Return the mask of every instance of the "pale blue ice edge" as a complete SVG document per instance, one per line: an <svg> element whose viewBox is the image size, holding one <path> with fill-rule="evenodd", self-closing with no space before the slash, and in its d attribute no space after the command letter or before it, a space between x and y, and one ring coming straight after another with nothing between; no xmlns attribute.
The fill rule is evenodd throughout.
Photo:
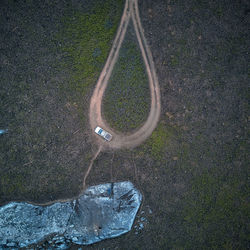
<svg viewBox="0 0 250 250"><path fill-rule="evenodd" d="M0 129L0 135L3 134L7 133L8 131L8 129Z"/></svg>
<svg viewBox="0 0 250 250"><path fill-rule="evenodd" d="M65 246L70 242L82 245L88 245L105 239L119 236L131 230L136 214L140 206L142 198L141 194L130 181L114 183L112 191L112 185L110 183L89 187L78 199L67 202L58 203L48 206L38 206L23 202L12 202L4 206L0 207L0 248L11 247L24 247L38 243L55 233L55 237L63 239L61 241Z"/></svg>

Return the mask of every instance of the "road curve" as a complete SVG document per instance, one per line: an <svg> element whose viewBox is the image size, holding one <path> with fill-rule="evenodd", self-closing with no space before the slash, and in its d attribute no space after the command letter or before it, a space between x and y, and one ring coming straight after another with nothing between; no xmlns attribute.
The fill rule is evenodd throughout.
<svg viewBox="0 0 250 250"><path fill-rule="evenodd" d="M126 0L124 9L120 24L113 44L107 60L98 80L90 101L89 118L90 126L93 134L96 126L100 126L113 135L112 141L108 142L104 141L103 139L96 135L95 136L98 144L103 146L105 148L111 148L115 149L124 148L132 148L137 146L147 139L151 135L159 120L161 108L160 99L160 90L158 80L155 69L152 55L146 41L140 19L138 8L138 0ZM112 130L102 116L102 100L114 66L117 60L122 43L124 39L130 18L132 19L133 24L136 34L148 77L151 97L151 105L148 117L144 124L136 131L130 134L123 134Z"/></svg>

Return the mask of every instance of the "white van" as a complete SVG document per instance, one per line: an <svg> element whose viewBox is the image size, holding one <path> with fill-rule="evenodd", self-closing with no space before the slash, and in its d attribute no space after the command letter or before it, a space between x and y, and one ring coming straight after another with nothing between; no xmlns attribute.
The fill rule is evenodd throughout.
<svg viewBox="0 0 250 250"><path fill-rule="evenodd" d="M112 137L112 135L101 128L97 126L95 129L95 133L101 136L107 141L111 141Z"/></svg>

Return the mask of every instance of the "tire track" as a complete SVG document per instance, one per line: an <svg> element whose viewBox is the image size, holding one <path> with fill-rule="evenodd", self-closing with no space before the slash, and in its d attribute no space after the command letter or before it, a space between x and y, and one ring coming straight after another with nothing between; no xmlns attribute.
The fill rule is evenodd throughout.
<svg viewBox="0 0 250 250"><path fill-rule="evenodd" d="M90 126L93 134L96 126L102 127L113 135L112 141L108 142L104 141L96 135L97 143L104 146L103 147L116 149L123 148L132 148L137 146L147 139L151 135L159 120L161 108L160 99L160 90L158 80L155 69L152 55L146 41L140 19L138 7L138 0L126 0L124 9L120 24L113 44L107 60L98 80L90 101L89 118ZM113 69L118 57L121 46L125 36L130 18L132 19L133 24L138 41L142 56L144 61L149 82L151 99L151 105L149 114L147 119L143 126L133 133L127 135L113 131L107 124L102 116L102 99Z"/></svg>
<svg viewBox="0 0 250 250"><path fill-rule="evenodd" d="M102 150L102 146L100 145L96 153L93 158L92 158L89 166L84 176L83 185L82 190L84 191L86 188L86 180L92 168L94 162L97 157L101 151Z"/></svg>

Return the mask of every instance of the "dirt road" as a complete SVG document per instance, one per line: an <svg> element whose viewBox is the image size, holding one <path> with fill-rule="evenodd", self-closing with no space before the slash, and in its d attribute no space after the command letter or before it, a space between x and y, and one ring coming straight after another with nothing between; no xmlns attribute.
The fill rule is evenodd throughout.
<svg viewBox="0 0 250 250"><path fill-rule="evenodd" d="M97 143L105 147L116 149L121 148L132 148L140 144L149 137L157 125L160 115L161 106L160 101L160 90L157 77L151 52L148 46L143 32L138 9L138 0L126 0L124 10L118 30L112 47L105 65L101 73L90 102L89 117L90 125L93 133L96 126L100 126L113 135L113 138L111 142L106 142L97 136L96 137ZM151 99L151 108L146 122L134 133L126 135L113 131L104 120L102 116L102 99L113 69L118 57L120 48L124 39L130 18L132 19L133 24L139 44L148 77L150 87Z"/></svg>

